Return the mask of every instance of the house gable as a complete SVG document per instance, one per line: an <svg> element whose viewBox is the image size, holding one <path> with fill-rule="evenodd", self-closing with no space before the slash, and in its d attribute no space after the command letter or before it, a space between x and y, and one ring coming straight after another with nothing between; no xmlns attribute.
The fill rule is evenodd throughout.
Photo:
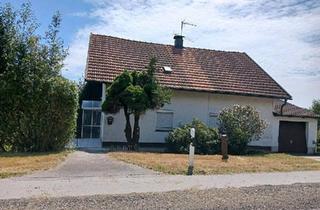
<svg viewBox="0 0 320 210"><path fill-rule="evenodd" d="M108 36L102 35L91 34L90 38L86 71L85 78L89 81L97 81L110 83L114 80L116 76L122 73L124 69L133 70L143 70L152 56L158 59L156 76L161 84L173 89L211 92L216 93L248 95L287 99L291 99L291 96L245 53L220 51L185 47L181 49L170 45L159 44L135 41ZM163 66L170 67L172 71L169 73L164 71Z"/></svg>

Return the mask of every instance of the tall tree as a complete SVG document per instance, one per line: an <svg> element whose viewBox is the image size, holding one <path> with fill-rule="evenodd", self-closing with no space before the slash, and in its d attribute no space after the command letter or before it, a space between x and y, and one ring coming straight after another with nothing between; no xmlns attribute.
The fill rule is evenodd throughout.
<svg viewBox="0 0 320 210"><path fill-rule="evenodd" d="M125 71L115 79L113 83L107 88L106 94L106 98L102 105L102 110L107 113L118 113L122 108L124 113L126 121L125 129L124 130L128 145L128 150L134 150L137 148L140 136L140 128L139 124L140 116L145 113L149 109L157 109L170 102L171 92L168 88L162 87L158 82L155 76L156 66L156 59L152 57L146 71ZM132 129L130 119L132 115L133 117L134 124Z"/></svg>
<svg viewBox="0 0 320 210"><path fill-rule="evenodd" d="M0 119L0 149L4 150L19 151L45 151L62 149L66 143L70 140L74 131L77 102L77 92L75 84L62 77L61 72L66 54L66 50L58 34L61 21L61 17L59 13L54 15L48 31L44 37L35 33L39 24L36 21L32 12L30 3L24 3L20 10L14 10L10 4L0 5Z"/></svg>

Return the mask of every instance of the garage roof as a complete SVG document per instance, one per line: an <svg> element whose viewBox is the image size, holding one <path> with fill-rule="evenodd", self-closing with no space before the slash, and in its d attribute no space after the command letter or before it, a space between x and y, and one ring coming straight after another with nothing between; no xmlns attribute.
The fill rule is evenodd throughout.
<svg viewBox="0 0 320 210"><path fill-rule="evenodd" d="M315 114L315 113L307 109L299 107L295 105L290 103L285 103L287 104L283 107L282 114L281 116L281 106L284 102L279 100L275 105L274 110L274 112L273 112L275 116L279 116L294 117L298 117L315 118L319 118L320 116Z"/></svg>

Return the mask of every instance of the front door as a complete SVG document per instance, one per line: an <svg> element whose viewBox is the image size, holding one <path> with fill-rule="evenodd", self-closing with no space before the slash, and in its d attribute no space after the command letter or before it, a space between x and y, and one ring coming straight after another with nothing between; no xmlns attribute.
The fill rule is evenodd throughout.
<svg viewBox="0 0 320 210"><path fill-rule="evenodd" d="M280 121L279 130L279 152L298 153L306 153L307 151L306 138L306 123L304 122L298 122Z"/></svg>

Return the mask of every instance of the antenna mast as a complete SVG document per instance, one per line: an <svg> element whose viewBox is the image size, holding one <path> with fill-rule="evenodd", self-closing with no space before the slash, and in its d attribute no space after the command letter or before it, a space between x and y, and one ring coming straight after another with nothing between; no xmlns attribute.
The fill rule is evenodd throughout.
<svg viewBox="0 0 320 210"><path fill-rule="evenodd" d="M183 33L183 29L184 25L188 25L196 27L197 25L187 22L184 20L182 21L181 22L181 33L180 34L182 37Z"/></svg>

